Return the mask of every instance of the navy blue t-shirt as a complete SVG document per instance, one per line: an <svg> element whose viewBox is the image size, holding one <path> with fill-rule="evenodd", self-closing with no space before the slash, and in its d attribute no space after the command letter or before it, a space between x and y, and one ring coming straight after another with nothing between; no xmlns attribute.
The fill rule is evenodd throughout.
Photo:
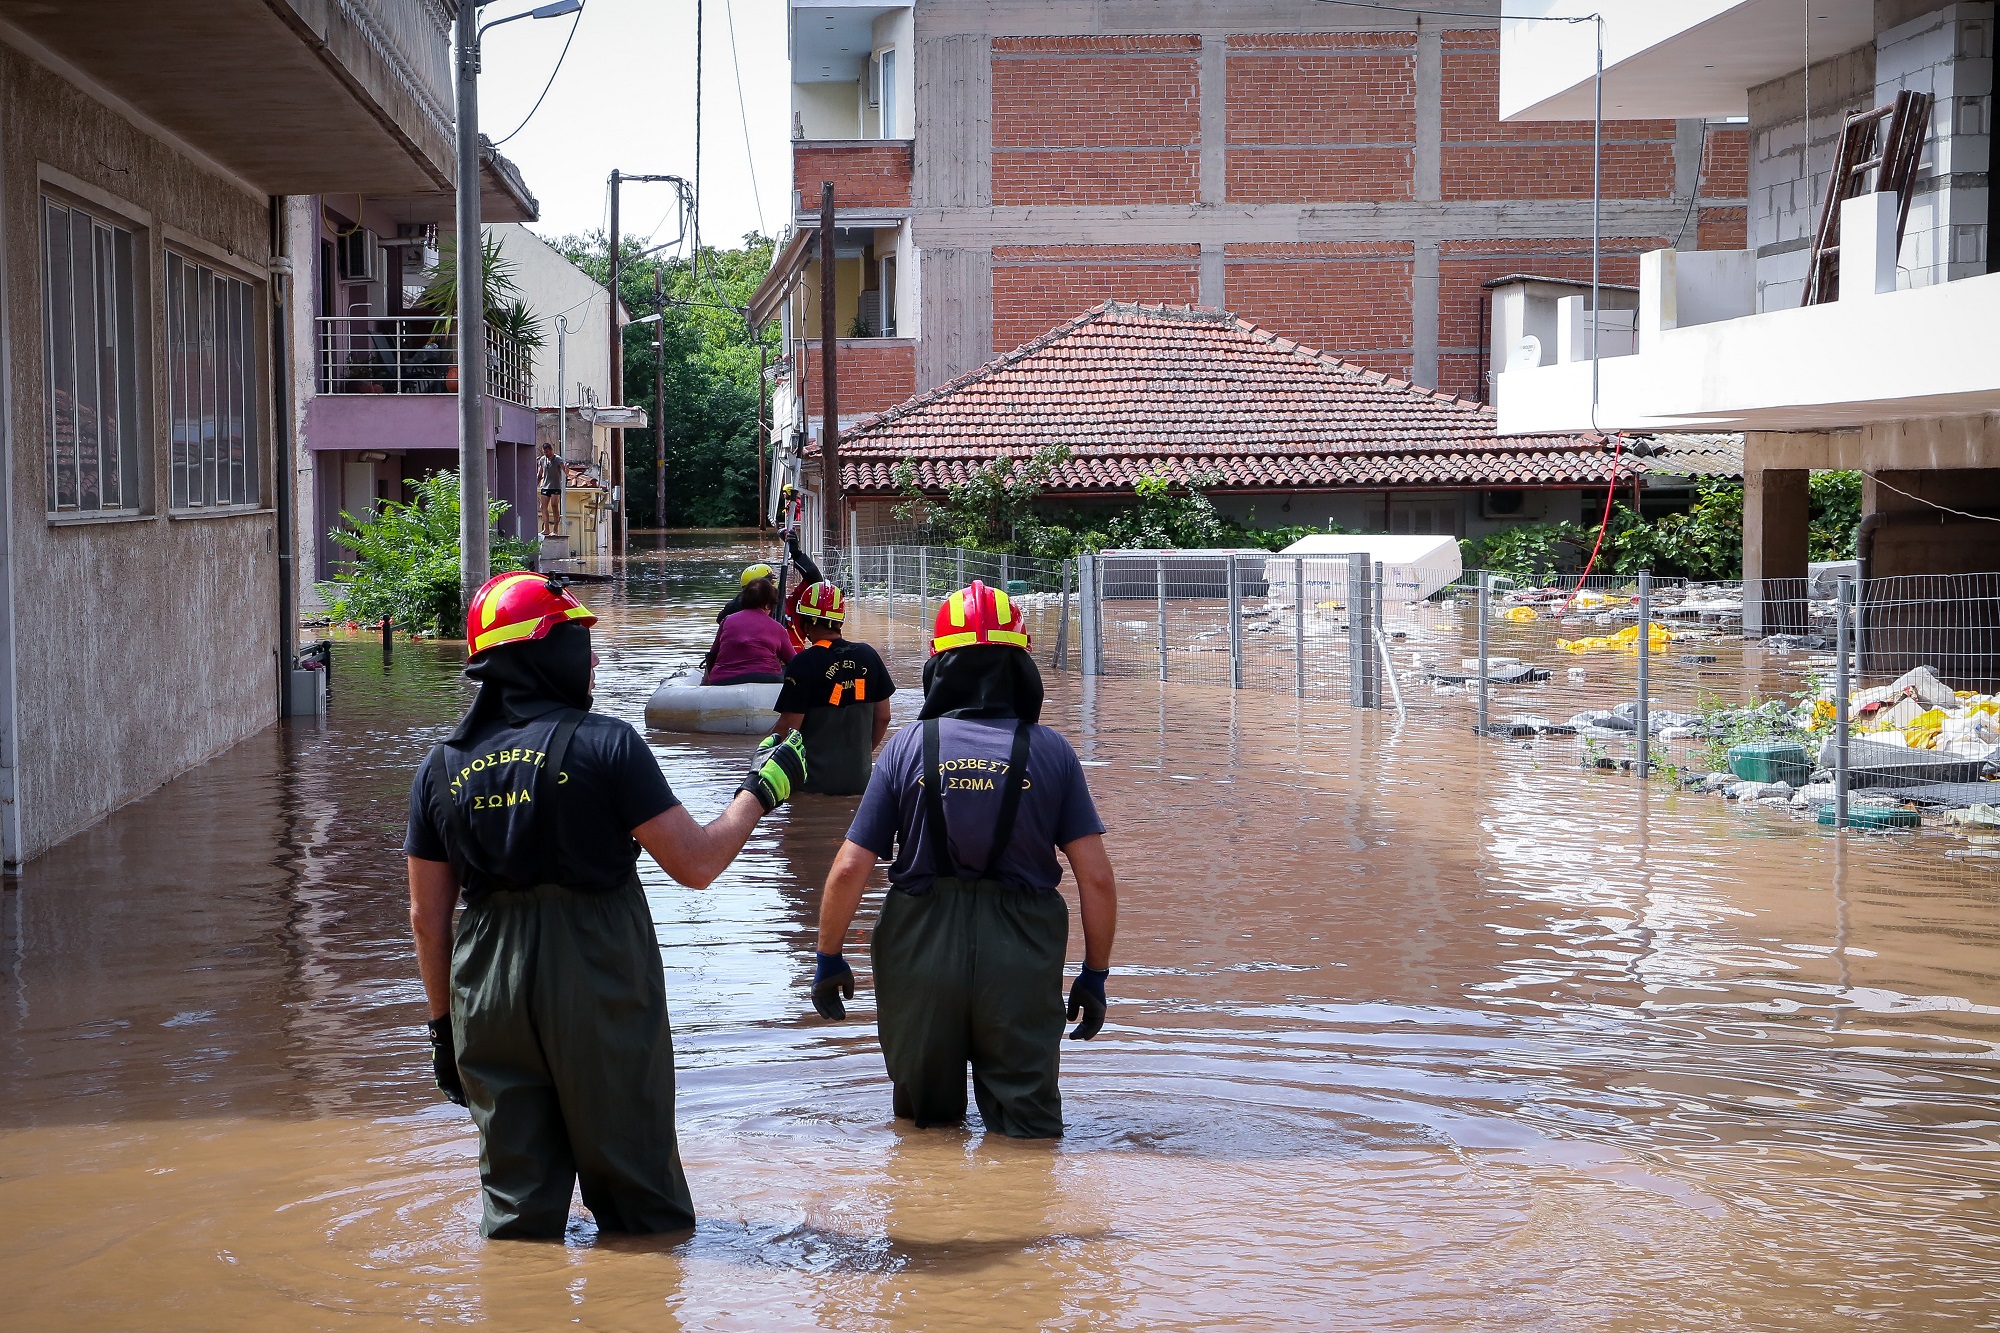
<svg viewBox="0 0 2000 1333"><path fill-rule="evenodd" d="M1058 888L1064 872L1055 849L1105 830L1089 792L1083 770L1068 740L1052 729L1037 725L1031 731L1027 781L1021 795L1012 841L999 860L994 876L1014 888L1047 892ZM939 757L945 780L942 799L952 861L967 877L979 876L989 858L1012 747L1015 720L943 718L940 722ZM887 740L846 838L885 859L894 858L888 874L892 887L919 894L932 886L934 861L923 828L923 723L913 723Z"/></svg>
<svg viewBox="0 0 2000 1333"><path fill-rule="evenodd" d="M439 862L450 860L444 835L446 814L433 799L432 765L442 760L453 765L448 777L452 798L464 814L474 845L463 851L478 891L485 873L532 883L546 864L536 838L536 782L560 714L552 714L518 726L504 725L487 731L465 747L436 746L419 769L411 791L404 853L409 856ZM630 832L678 803L648 746L628 722L591 712L579 721L555 787L555 865L561 872L558 882L576 891L607 891L624 885L632 874L640 849Z"/></svg>

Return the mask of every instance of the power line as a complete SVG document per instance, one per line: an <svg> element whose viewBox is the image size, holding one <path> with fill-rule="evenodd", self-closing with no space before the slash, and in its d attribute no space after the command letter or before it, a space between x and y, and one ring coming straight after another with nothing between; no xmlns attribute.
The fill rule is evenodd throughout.
<svg viewBox="0 0 2000 1333"><path fill-rule="evenodd" d="M1871 474L1871 478L1876 484L1904 497L1942 512L1965 518L1990 522L2000 522L2000 518L1974 513L1944 505L1904 490L1885 480L1878 474Z"/></svg>
<svg viewBox="0 0 2000 1333"><path fill-rule="evenodd" d="M493 143L495 150L523 130L542 105L563 65L580 22L587 0L576 11L571 28L555 66L541 93L527 115L510 133Z"/></svg>
<svg viewBox="0 0 2000 1333"><path fill-rule="evenodd" d="M746 161L749 171L754 204L759 221L759 233L763 234L765 226L753 149L747 119L747 107L745 102L733 22L733 0L725 0L732 64L735 80L746 153Z"/></svg>

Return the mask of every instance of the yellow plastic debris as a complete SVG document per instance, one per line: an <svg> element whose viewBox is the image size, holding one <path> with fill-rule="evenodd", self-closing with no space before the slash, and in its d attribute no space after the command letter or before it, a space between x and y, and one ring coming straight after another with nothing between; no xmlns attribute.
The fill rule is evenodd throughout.
<svg viewBox="0 0 2000 1333"><path fill-rule="evenodd" d="M1596 636L1570 640L1558 639L1558 646L1567 652L1578 653L1601 651L1637 652L1639 627L1635 624L1608 636ZM1653 623L1649 628L1649 648L1654 651L1664 650L1671 642L1670 632L1662 625Z"/></svg>
<svg viewBox="0 0 2000 1333"><path fill-rule="evenodd" d="M1535 608L1528 606L1516 606L1504 612L1504 619L1516 623L1525 623L1535 621L1538 617L1538 613Z"/></svg>

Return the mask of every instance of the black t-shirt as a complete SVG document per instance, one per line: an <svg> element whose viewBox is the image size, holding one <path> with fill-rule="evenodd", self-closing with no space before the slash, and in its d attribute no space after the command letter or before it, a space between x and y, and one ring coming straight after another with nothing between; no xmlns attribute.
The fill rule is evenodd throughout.
<svg viewBox="0 0 2000 1333"><path fill-rule="evenodd" d="M778 713L804 713L816 706L843 706L855 703L872 703L888 699L896 688L884 661L870 645L837 639L803 648L786 666L783 686L774 708Z"/></svg>
<svg viewBox="0 0 2000 1333"><path fill-rule="evenodd" d="M411 791L404 854L431 861L449 861L446 814L436 803L430 768L442 759L449 767L451 793L469 826L473 846L461 848L475 894L498 880L534 883L547 868L556 881L578 891L607 891L623 885L632 874L640 849L630 832L678 803L648 746L629 723L592 712L581 718L553 791L555 807L542 818L555 829L556 856L545 860L536 833L536 780L561 714L551 714L520 726L500 725L465 747L436 746L419 769Z"/></svg>
<svg viewBox="0 0 2000 1333"><path fill-rule="evenodd" d="M802 649L786 666L783 685L774 707L778 713L801 713L807 772L805 790L832 795L858 795L866 790L872 770L874 705L894 693L895 685L879 654L869 645L836 639Z"/></svg>

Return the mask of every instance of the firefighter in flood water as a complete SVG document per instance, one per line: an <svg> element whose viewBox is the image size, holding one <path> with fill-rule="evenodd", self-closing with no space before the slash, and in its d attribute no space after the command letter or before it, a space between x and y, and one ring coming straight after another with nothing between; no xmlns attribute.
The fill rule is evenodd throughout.
<svg viewBox="0 0 2000 1333"><path fill-rule="evenodd" d="M734 859L760 818L787 799L805 772L801 738L765 738L752 771L723 815L703 827L677 801L643 739L625 722L592 712L594 616L554 579L521 571L494 577L479 591L467 615L468 677L479 683L478 697L453 733L431 751L412 784L405 846L419 966L430 1009L429 1036L437 1085L453 1102L468 1106L480 1136L485 1236L561 1237L575 1187L603 1231L658 1233L690 1229L695 1220L674 1131L674 1071L660 951L635 867L641 847L681 884L704 888ZM462 892L466 906L454 934L451 914Z"/></svg>
<svg viewBox="0 0 2000 1333"><path fill-rule="evenodd" d="M775 705L779 717L773 732L782 736L796 729L803 735L809 774L804 789L820 794L859 795L866 790L872 770L872 755L887 733L890 722L890 698L896 687L882 658L869 644L847 641L842 635L846 614L843 593L834 585L821 581L803 587L795 604L794 625L809 644L785 664L782 688Z"/></svg>
<svg viewBox="0 0 2000 1333"><path fill-rule="evenodd" d="M841 949L874 861L891 857L890 886L871 945L881 1047L892 1084L894 1113L921 1126L955 1124L965 1115L967 1064L986 1129L1020 1138L1055 1137L1063 1130L1057 1068L1065 1013L1061 987L1069 925L1058 848L1077 880L1084 937L1083 964L1068 996L1071 1039L1089 1040L1103 1027L1117 895L1098 817L1075 752L1060 734L1038 723L1044 692L1021 615L1005 593L976 582L949 597L938 612L919 726L905 728L887 744L824 885L812 1002L824 1018L842 1019L855 982Z"/></svg>

